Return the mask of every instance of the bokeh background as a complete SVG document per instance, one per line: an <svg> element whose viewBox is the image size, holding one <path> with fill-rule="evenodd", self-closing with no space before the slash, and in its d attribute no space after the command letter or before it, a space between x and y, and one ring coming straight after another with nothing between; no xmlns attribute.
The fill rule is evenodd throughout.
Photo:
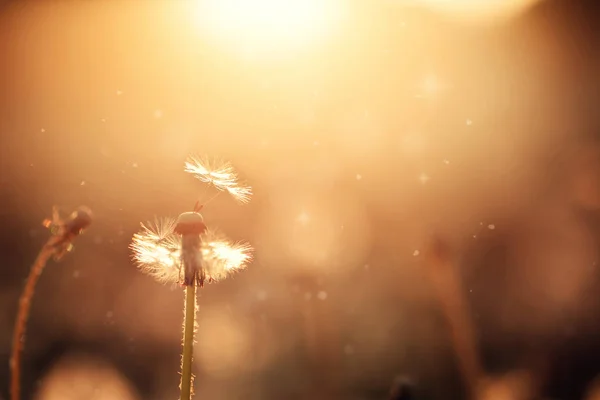
<svg viewBox="0 0 600 400"><path fill-rule="evenodd" d="M18 297L32 261L50 233L40 224L57 204L66 214L83 203L93 209L96 221L62 262L49 264L40 281L29 320L23 374L25 399L177 399L183 294L178 286L162 286L136 270L127 245L142 222L191 210L203 185L182 170L189 153L206 154L230 160L256 191L252 202L242 207L222 194L203 209L204 220L236 239L248 240L256 248L254 263L240 275L201 290L195 371L197 399L386 399L395 380L410 381L417 399L464 399L467 392L442 306L426 273L428 244L435 234L450 243L456 255L457 272L484 371L497 390L490 398L594 399L594 379L600 371L599 277L600 203L600 46L597 30L598 13L593 1L434 1L332 0L308 7L254 1L242 12L201 1L60 0L0 2L0 398L8 398L8 361Z"/></svg>

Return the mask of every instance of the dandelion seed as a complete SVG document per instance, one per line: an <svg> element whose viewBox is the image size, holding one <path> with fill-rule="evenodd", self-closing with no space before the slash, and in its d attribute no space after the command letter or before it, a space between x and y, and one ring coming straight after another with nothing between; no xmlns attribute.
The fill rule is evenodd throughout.
<svg viewBox="0 0 600 400"><path fill-rule="evenodd" d="M197 179L214 187L220 191L227 192L231 195L238 201L242 203L248 203L252 194L252 190L250 186L243 184L239 182L238 176L233 167L230 163L221 161L211 161L206 158L190 157L185 164L185 171L194 175Z"/></svg>

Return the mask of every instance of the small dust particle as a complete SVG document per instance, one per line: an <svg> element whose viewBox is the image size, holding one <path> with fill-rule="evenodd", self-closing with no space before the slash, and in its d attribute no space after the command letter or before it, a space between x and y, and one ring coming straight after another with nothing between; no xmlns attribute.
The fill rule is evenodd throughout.
<svg viewBox="0 0 600 400"><path fill-rule="evenodd" d="M356 176L356 180L361 180L362 179L362 175L358 174Z"/></svg>
<svg viewBox="0 0 600 400"><path fill-rule="evenodd" d="M449 165L450 163L450 161L446 159L443 160L444 164Z"/></svg>
<svg viewBox="0 0 600 400"><path fill-rule="evenodd" d="M418 256L420 255L420 251L418 250L416 250L413 252L413 256Z"/></svg>
<svg viewBox="0 0 600 400"><path fill-rule="evenodd" d="M346 355L350 355L354 354L354 350L355 351L353 346L348 344L349 345L344 346L344 352Z"/></svg>
<svg viewBox="0 0 600 400"><path fill-rule="evenodd" d="M263 290L261 290L257 292L257 299L261 301L263 301L267 299L267 292Z"/></svg>
<svg viewBox="0 0 600 400"><path fill-rule="evenodd" d="M114 314L112 311L108 311L106 314L107 319L108 318L112 318Z"/></svg>
<svg viewBox="0 0 600 400"><path fill-rule="evenodd" d="M319 291L319 293L317 295L318 299L321 300L326 300L328 296L327 292L323 291Z"/></svg>
<svg viewBox="0 0 600 400"><path fill-rule="evenodd" d="M85 181L81 181L80 186L85 186L86 182Z"/></svg>
<svg viewBox="0 0 600 400"><path fill-rule="evenodd" d="M488 229L493 230L495 229L495 225L493 224L489 224L488 227Z"/></svg>
<svg viewBox="0 0 600 400"><path fill-rule="evenodd" d="M76 270L74 270L72 275L74 279L78 279L80 276L80 271Z"/></svg>
<svg viewBox="0 0 600 400"><path fill-rule="evenodd" d="M472 120L468 119L466 121L466 125L471 126L472 124Z"/></svg>
<svg viewBox="0 0 600 400"><path fill-rule="evenodd" d="M45 133L46 132L45 128L41 128L40 132L41 130L41 133Z"/></svg>
<svg viewBox="0 0 600 400"><path fill-rule="evenodd" d="M307 291L304 295L305 300L310 300L312 297L312 293L308 292Z"/></svg>

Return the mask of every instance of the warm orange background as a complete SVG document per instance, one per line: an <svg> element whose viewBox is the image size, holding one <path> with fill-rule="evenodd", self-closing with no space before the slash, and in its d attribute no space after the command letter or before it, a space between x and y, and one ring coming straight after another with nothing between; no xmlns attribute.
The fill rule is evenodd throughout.
<svg viewBox="0 0 600 400"><path fill-rule="evenodd" d="M425 398L460 399L462 388L445 323L423 270L426 247L433 233L444 235L460 251L462 277L486 370L500 374L524 367L543 378L547 392L573 399L594 378L599 352L597 314L600 183L599 117L600 65L598 36L593 35L596 11L579 1L549 0L522 10L462 14L411 1L340 1L344 11L318 29L285 43L286 34L208 30L193 1L7 1L0 8L0 217L2 236L0 294L0 354L7 356L18 295L29 266L48 233L40 224L56 203L66 212L83 203L95 210L95 222L63 263L49 265L42 277L29 324L24 375L27 396L54 400L42 377L67 380L57 367L104 374L109 383L127 376L130 395L145 399L177 398L182 293L178 288L164 287L138 272L130 260L129 241L141 222L160 216L174 216L193 207L202 185L182 170L188 153L216 155L231 161L256 191L252 202L241 207L223 195L202 210L207 224L219 227L235 239L246 239L256 247L254 264L234 278L201 291L196 373L198 398L237 399L384 398L396 374L416 380ZM8 362L0 362L0 397L7 395ZM82 367L93 354L103 360L95 367Z"/></svg>

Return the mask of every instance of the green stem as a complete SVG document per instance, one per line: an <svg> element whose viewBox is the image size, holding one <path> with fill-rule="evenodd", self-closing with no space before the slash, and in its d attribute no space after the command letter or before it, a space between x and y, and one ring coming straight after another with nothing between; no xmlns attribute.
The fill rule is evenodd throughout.
<svg viewBox="0 0 600 400"><path fill-rule="evenodd" d="M185 285L185 306L184 321L183 344L181 376L181 382L180 386L181 390L181 395L180 400L191 400L193 379L192 374L192 367L195 325L196 303L196 290L195 281L190 285Z"/></svg>

